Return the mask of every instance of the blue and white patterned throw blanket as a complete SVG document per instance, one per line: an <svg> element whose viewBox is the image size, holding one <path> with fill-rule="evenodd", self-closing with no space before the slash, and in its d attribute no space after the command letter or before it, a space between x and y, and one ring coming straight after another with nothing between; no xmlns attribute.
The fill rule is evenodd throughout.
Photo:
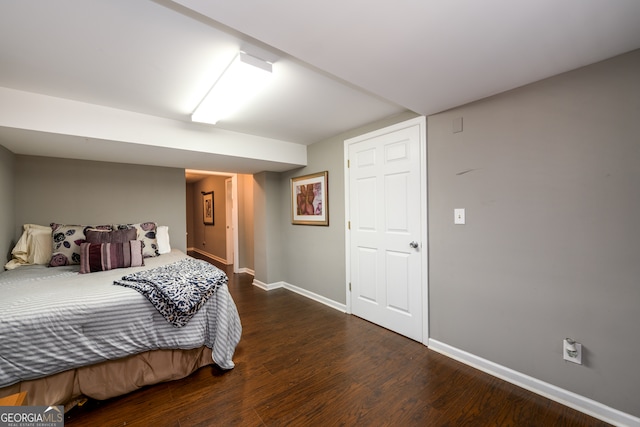
<svg viewBox="0 0 640 427"><path fill-rule="evenodd" d="M228 282L228 277L223 271L205 261L187 258L170 264L148 270L138 272L123 276L121 280L115 280L114 284L134 289L145 296L171 325L178 327L186 325L189 321L219 287Z"/></svg>

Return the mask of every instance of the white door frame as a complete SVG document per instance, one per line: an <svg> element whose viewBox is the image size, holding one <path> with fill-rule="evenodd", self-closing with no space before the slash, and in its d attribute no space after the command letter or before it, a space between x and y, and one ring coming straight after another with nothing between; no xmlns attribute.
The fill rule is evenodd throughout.
<svg viewBox="0 0 640 427"><path fill-rule="evenodd" d="M239 258L238 254L239 248L238 223L239 223L238 210L238 177L236 173L231 176L232 188L232 196L233 200L232 213L232 219L231 219L233 230L233 253L234 251L233 269L234 273L239 273L239 264L238 260Z"/></svg>
<svg viewBox="0 0 640 427"><path fill-rule="evenodd" d="M232 182L233 210L231 221L233 225L233 247L234 257L233 266L234 273L239 273L238 258L239 245L238 228L239 219L238 216L238 176L234 173L229 173L187 169L185 172L204 176L208 175L223 176L225 177L225 199L226 197L226 179L231 178ZM225 210L225 222L228 222ZM201 251L197 248L193 249L197 252ZM223 263L227 260L218 260Z"/></svg>
<svg viewBox="0 0 640 427"><path fill-rule="evenodd" d="M226 209L225 215L226 221L225 227L227 227L226 234L227 260L227 264L232 263L234 266L234 273L238 272L237 260L238 256L238 232L237 228L238 218L237 209L238 211L237 192L237 175L235 174L225 180L225 202L231 197L233 205L229 206L225 203ZM231 194L228 194L228 182L231 182ZM232 235L230 240L228 229L231 228ZM233 253L231 259L229 259L229 252Z"/></svg>
<svg viewBox="0 0 640 427"><path fill-rule="evenodd" d="M358 138L365 139L396 131L413 126L418 125L420 130L420 176L421 242L421 261L422 277L421 281L422 291L422 315L423 319L421 343L428 345L429 335L429 320L428 279L429 275L428 264L428 221L427 217L428 199L427 170L426 117L421 116L388 127L367 133ZM357 141L344 140L344 177L345 193L345 234L346 296L346 312L352 315L352 304L350 288L351 266L350 254L351 250L350 216L350 194L349 146Z"/></svg>

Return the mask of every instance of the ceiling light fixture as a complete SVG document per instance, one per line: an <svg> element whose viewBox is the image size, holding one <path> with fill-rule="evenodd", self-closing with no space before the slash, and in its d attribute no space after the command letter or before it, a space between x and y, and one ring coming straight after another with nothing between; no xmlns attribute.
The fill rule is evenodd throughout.
<svg viewBox="0 0 640 427"><path fill-rule="evenodd" d="M219 120L229 116L247 102L265 86L272 72L272 64L240 51L224 71L195 110L191 116L192 121L204 123L215 124Z"/></svg>

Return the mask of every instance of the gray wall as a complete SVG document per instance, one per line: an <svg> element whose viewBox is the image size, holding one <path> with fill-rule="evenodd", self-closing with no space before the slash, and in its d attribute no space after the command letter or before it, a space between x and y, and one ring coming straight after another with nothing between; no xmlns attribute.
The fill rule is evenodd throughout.
<svg viewBox="0 0 640 427"><path fill-rule="evenodd" d="M636 368L640 357L640 248L640 50L608 61L577 70L428 118L428 152L430 260L430 335L437 340L631 414L640 417L640 369ZM562 339L569 336L583 344L584 366L562 361ZM453 208L466 208L466 226L453 225ZM464 132L452 133L452 121L462 116Z"/></svg>
<svg viewBox="0 0 640 427"><path fill-rule="evenodd" d="M254 175L253 195L254 213L254 255L255 279L266 284L271 284L283 281L288 263L283 257L284 251L283 243L290 245L295 243L282 238L281 217L287 214L288 210L281 206L280 184L281 178L279 173L269 172L262 172Z"/></svg>
<svg viewBox="0 0 640 427"><path fill-rule="evenodd" d="M237 255L238 259L237 261L239 268L244 268L254 271L254 212L253 175L238 174L238 242Z"/></svg>
<svg viewBox="0 0 640 427"><path fill-rule="evenodd" d="M172 247L186 252L185 176L183 169L112 163L18 155L15 164L15 209L14 230L15 236L19 237L23 223L33 223L47 225L52 222L72 224L132 223L151 221L168 226Z"/></svg>
<svg viewBox="0 0 640 427"><path fill-rule="evenodd" d="M2 271L2 267L10 258L10 253L19 237L16 237L14 232L15 212L15 202L14 169L15 159L15 155L1 145L0 147L0 200L3 200L0 204L0 271Z"/></svg>
<svg viewBox="0 0 640 427"><path fill-rule="evenodd" d="M267 255L269 248L267 239L266 220L267 201L266 186L267 173L263 172L254 175L254 191L253 195L254 213L254 268L255 274L254 278L264 283L269 283L268 279L269 275L267 260ZM276 192L273 197L280 197Z"/></svg>

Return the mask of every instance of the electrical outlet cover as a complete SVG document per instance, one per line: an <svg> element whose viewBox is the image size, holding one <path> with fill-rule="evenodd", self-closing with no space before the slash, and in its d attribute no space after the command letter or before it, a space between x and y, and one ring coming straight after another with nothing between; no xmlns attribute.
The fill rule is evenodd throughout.
<svg viewBox="0 0 640 427"><path fill-rule="evenodd" d="M563 341L563 359L570 362L582 365L582 347L580 343L574 342L575 348L577 352L576 357L571 357L569 354L569 347L570 345L566 338Z"/></svg>

